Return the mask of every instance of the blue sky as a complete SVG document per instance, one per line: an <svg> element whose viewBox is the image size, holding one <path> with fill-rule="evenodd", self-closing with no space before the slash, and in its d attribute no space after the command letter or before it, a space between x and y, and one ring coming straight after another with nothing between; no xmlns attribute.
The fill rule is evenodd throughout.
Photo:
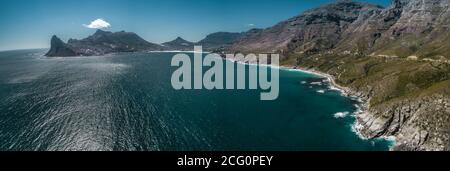
<svg viewBox="0 0 450 171"><path fill-rule="evenodd" d="M108 31L128 31L135 32L150 42L160 43L171 40L179 36L191 41L197 41L203 38L208 34L219 31L240 32L253 28L263 28L271 26L281 21L300 14L302 11L335 1L333 0L0 0L0 50L39 48L48 48L51 35L57 35L65 41L70 38L83 38L93 33L95 29L86 28L82 24L89 24L100 17L112 25ZM390 5L390 0L359 0L385 6Z"/></svg>

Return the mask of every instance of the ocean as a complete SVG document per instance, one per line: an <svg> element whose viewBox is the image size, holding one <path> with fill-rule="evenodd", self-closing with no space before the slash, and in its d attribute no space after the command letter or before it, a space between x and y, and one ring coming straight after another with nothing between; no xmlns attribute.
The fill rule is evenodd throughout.
<svg viewBox="0 0 450 171"><path fill-rule="evenodd" d="M174 90L170 82L172 73L178 68L171 67L171 57L177 53L134 53L118 54L96 57L49 58L43 56L47 50L21 50L0 52L0 151L65 151L69 150L102 151L248 151L387 151L393 142L382 139L365 140L359 137L351 128L356 119L351 116L357 109L355 100L341 95L338 91L332 90L325 79L309 73L280 69L280 88L279 99L272 101L260 101L260 90Z"/></svg>

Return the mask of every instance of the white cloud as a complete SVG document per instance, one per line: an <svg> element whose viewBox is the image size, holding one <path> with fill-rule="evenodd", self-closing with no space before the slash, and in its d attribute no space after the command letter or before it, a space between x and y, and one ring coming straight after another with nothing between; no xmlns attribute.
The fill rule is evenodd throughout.
<svg viewBox="0 0 450 171"><path fill-rule="evenodd" d="M249 24L246 26L253 27L256 25L254 24Z"/></svg>
<svg viewBox="0 0 450 171"><path fill-rule="evenodd" d="M111 24L100 18L101 19L97 19L93 21L88 25L84 24L82 25L88 28L94 29L98 29L107 28L111 27Z"/></svg>

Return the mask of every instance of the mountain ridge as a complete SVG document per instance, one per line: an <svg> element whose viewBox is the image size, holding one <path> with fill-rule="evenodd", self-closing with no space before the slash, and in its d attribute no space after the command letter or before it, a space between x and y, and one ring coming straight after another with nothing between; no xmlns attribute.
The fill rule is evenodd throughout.
<svg viewBox="0 0 450 171"><path fill-rule="evenodd" d="M256 29L245 32L243 37L228 48L226 52L259 53L280 53L285 56L296 54L315 54L327 51L334 53L346 51L368 55L397 56L404 57L413 56L436 57L444 56L448 58L450 54L450 36L447 31L450 26L449 0L431 0L426 2L419 0L393 0L391 5L385 8L381 6L366 3L354 2L345 0L308 10L299 15L264 29ZM427 49L426 53L417 51L422 48ZM406 40L411 41L406 46Z"/></svg>
<svg viewBox="0 0 450 171"><path fill-rule="evenodd" d="M122 31L118 32L114 32L104 31L99 29L92 35L86 38L79 40L71 39L66 43L62 42L55 34L52 38L50 51L45 56L53 57L58 56L58 57L81 56L98 56L107 54L111 53L124 52L132 52L152 50L162 50L165 48L160 45L148 42L140 37L136 33ZM67 53L71 51L73 53Z"/></svg>
<svg viewBox="0 0 450 171"><path fill-rule="evenodd" d="M65 43L55 35L52 36L50 50L44 55L50 57L60 57L83 56L98 56L105 55L110 53L127 52L156 51L169 51L173 50L182 51L192 51L195 46L203 46L203 50L210 51L222 50L230 46L236 40L241 37L242 33L220 32L212 33L208 35L203 39L197 42L191 42L179 37L171 41L163 43L161 45L149 42L140 37L135 33L122 31L116 32L104 31L99 28L96 32L86 38L80 40L74 39L70 39Z"/></svg>

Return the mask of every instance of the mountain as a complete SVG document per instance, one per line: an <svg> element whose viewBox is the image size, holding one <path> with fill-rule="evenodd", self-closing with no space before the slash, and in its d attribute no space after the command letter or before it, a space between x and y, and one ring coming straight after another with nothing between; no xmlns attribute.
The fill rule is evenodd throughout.
<svg viewBox="0 0 450 171"><path fill-rule="evenodd" d="M58 37L54 36L52 38L50 51L45 55L50 57L59 56L65 57L70 56L87 56L102 55L111 53L124 52L132 52L152 50L163 50L164 48L162 46L148 42L140 37L136 33L122 31L113 33L113 32L98 30L95 33L87 38L80 40L71 39L66 43L62 42Z"/></svg>
<svg viewBox="0 0 450 171"><path fill-rule="evenodd" d="M194 49L194 45L195 43L187 41L180 37L177 37L176 39L169 42L166 42L161 45L164 45L167 49L172 50L189 51L193 51Z"/></svg>
<svg viewBox="0 0 450 171"><path fill-rule="evenodd" d="M53 57L88 56L98 56L111 53L124 52L155 51L169 50L186 51L192 51L195 45L202 45L204 50L212 51L220 50L228 47L241 37L242 33L236 33L222 32L212 33L202 40L196 43L188 41L178 36L175 40L160 45L148 42L140 37L136 33L122 31L113 33L108 31L98 30L92 35L82 40L70 39L66 44L56 36L53 36L51 40L51 47L46 56Z"/></svg>
<svg viewBox="0 0 450 171"><path fill-rule="evenodd" d="M56 36L52 36L51 41L51 47L49 51L47 52L45 56L57 56L64 57L73 56L77 56L77 53L60 39Z"/></svg>
<svg viewBox="0 0 450 171"><path fill-rule="evenodd" d="M233 44L235 42L242 37L243 34L241 33L220 32L219 32L218 32L207 35L205 39L203 39L195 44L200 45L202 45L204 50L211 51L223 49L227 48Z"/></svg>
<svg viewBox="0 0 450 171"><path fill-rule="evenodd" d="M279 23L272 27L265 29L254 29L247 32L242 39L232 45L230 51L250 52L283 52L287 51L304 52L318 52L316 51L331 49L339 42L341 35L349 25L362 16L381 9L381 7L369 4L349 2L345 1L340 3L332 4L307 11L300 15Z"/></svg>
<svg viewBox="0 0 450 171"><path fill-rule="evenodd" d="M227 51L234 52L280 52L287 56L291 54L313 54L327 51L357 53L385 56L398 56L402 57L415 56L422 56L440 58L450 56L450 34L447 30L450 26L449 0L429 0L425 1L415 0L394 0L391 6L387 8L370 4L344 1L327 5L307 11L302 14L265 29L256 29L246 32L242 38L231 46Z"/></svg>
<svg viewBox="0 0 450 171"><path fill-rule="evenodd" d="M219 51L229 47L240 38L242 37L242 33L219 32L218 32L207 35L204 39L203 39L197 42L192 42L182 39L184 38L178 37L172 41L161 44L164 45L167 50L173 50L192 51L195 45L196 46L202 46L204 51Z"/></svg>
<svg viewBox="0 0 450 171"><path fill-rule="evenodd" d="M450 0L393 0L391 5L385 8L370 4L347 1L341 1L304 12L304 13L265 29L254 29L244 33L242 37L225 50L232 53L280 53L282 57L281 65L311 70L319 71L330 75L338 85L346 88L348 94L358 97L367 103L367 112L357 115L358 124L357 128L361 134L368 138L386 137L391 136L396 137L397 143L393 150L450 150L450 8Z"/></svg>
<svg viewBox="0 0 450 171"><path fill-rule="evenodd" d="M450 0L429 0L425 1L413 0L394 0L392 4L389 8L379 11L352 24L346 31L340 44L337 50L346 50L363 52L367 54L372 53L375 55L383 55L404 57L411 56L433 57L446 56L450 56L450 34L448 30L450 26L450 12L449 8Z"/></svg>

